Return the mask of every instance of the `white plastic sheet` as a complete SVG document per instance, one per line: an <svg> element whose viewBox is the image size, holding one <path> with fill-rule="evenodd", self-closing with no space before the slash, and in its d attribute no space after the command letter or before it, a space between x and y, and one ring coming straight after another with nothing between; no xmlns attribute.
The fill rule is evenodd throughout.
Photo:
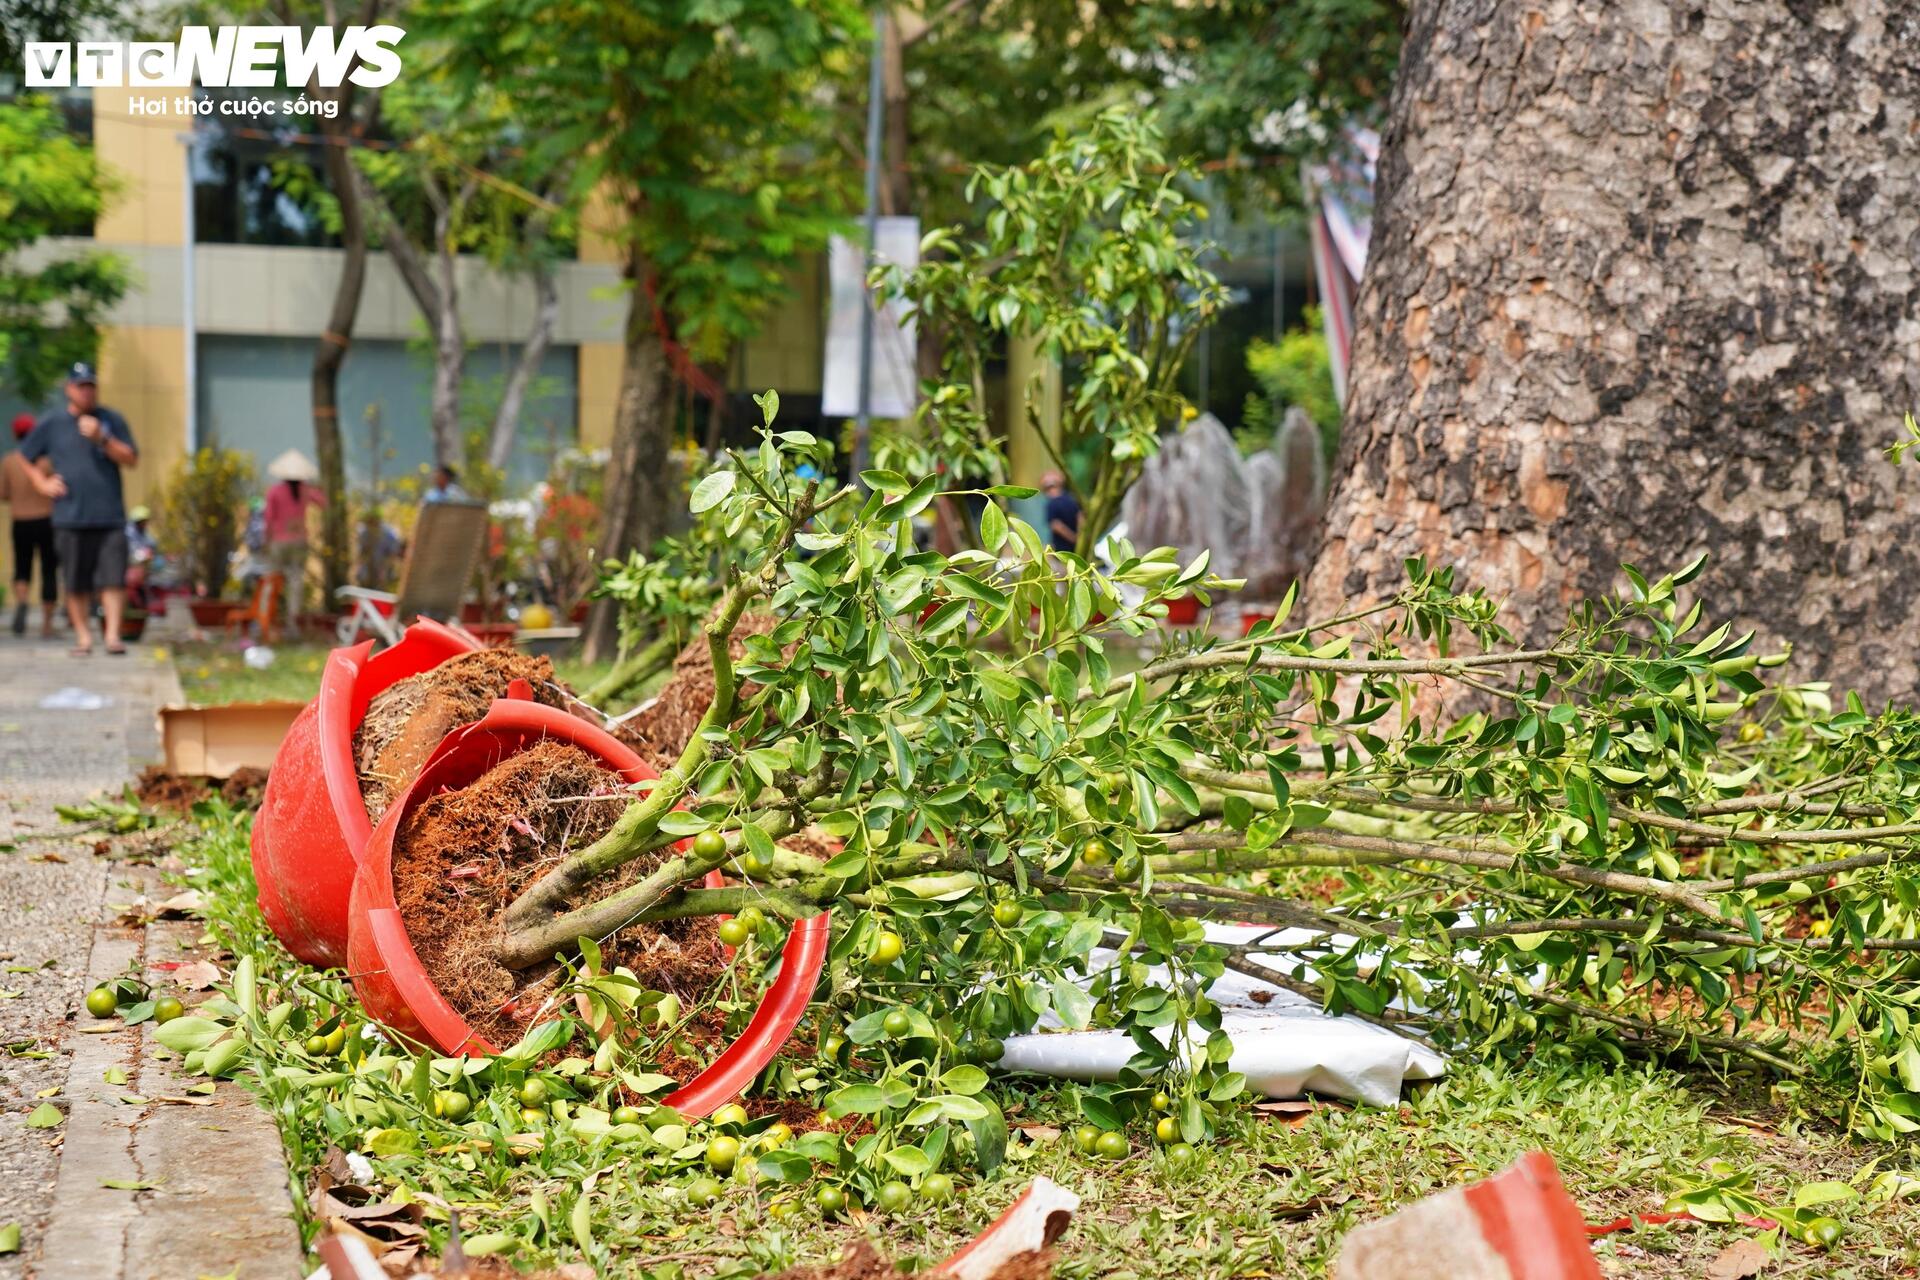
<svg viewBox="0 0 1920 1280"><path fill-rule="evenodd" d="M1293 1098L1309 1092L1382 1106L1394 1105L1405 1082L1436 1079L1446 1072L1445 1058L1429 1047L1353 1016L1329 1017L1306 998L1230 971L1210 986L1209 993L1222 1009L1222 1026L1235 1044L1230 1068L1246 1075L1250 1091L1271 1098ZM1137 1048L1128 1036L1115 1030L1068 1031L1054 1029L1009 1038L997 1068L1086 1081L1115 1079ZM1265 927L1207 925L1209 939L1235 945L1269 934L1267 941L1278 947L1307 940L1306 931L1273 932ZM1254 957L1264 966L1308 976L1292 955L1263 954ZM1094 953L1095 967L1112 962L1117 954L1103 949Z"/></svg>

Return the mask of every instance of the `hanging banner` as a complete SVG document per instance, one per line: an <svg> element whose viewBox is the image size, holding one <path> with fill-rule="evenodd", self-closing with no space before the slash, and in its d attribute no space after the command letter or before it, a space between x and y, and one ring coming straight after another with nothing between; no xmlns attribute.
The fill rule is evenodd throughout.
<svg viewBox="0 0 1920 1280"><path fill-rule="evenodd" d="M1306 174L1312 256L1323 309L1323 319L1337 399L1344 405L1346 398L1346 377L1354 328L1354 308L1371 238L1372 192L1378 156L1378 137L1372 131L1355 129L1349 135L1350 148L1326 165L1310 167Z"/></svg>
<svg viewBox="0 0 1920 1280"><path fill-rule="evenodd" d="M822 415L829 417L855 417L859 411L861 332L866 271L862 244L835 236L829 246L830 313L825 349ZM912 321L900 314L905 305L894 300L879 308L874 318L870 415L877 419L904 418L911 414L917 402L916 330ZM918 217L879 217L876 234L877 263L913 268L918 265L920 233Z"/></svg>

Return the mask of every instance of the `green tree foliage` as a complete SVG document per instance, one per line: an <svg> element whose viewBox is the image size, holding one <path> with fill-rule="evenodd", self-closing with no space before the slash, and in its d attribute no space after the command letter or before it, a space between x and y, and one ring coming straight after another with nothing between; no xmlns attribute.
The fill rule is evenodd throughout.
<svg viewBox="0 0 1920 1280"><path fill-rule="evenodd" d="M120 6L109 0L0 0L0 77L17 75L25 55L25 43L29 41L64 41L86 38L97 22L121 14Z"/></svg>
<svg viewBox="0 0 1920 1280"><path fill-rule="evenodd" d="M1685 593L1702 562L1657 579L1628 568L1629 593L1580 605L1548 646L1515 647L1490 598L1419 562L1396 598L1339 616L1263 623L1242 640L1172 638L1139 670L1116 673L1110 646L1154 634L1168 598L1219 586L1203 564L1120 546L1114 571L1047 549L1037 531L991 502L979 522L979 548L950 557L915 550L904 528L942 494L939 478L869 472L870 495L798 477L831 459L810 434L770 430L762 447L702 480L693 498L737 537L726 593L707 629L717 696L684 754L605 838L561 862L507 913L504 958L525 967L634 921L757 908L793 920L831 906L838 922L827 998L856 1049L858 1078L827 1097L830 1112L868 1114L883 1137L847 1156L876 1166L940 1122L958 1122L981 1163L995 1160L991 1099L952 1103L949 1076L1043 1015L1128 1031L1138 1049L1118 1080L1081 1100L1099 1125L1137 1115L1163 1089L1186 1141L1213 1135L1243 1087L1203 981L1231 969L1409 1035L1479 1053L1680 1054L1842 1085L1861 1129L1887 1136L1919 1125L1920 1049L1907 1010L1916 893L1907 872L1920 828L1920 724L1908 710L1875 714L1818 686L1768 683L1787 655L1761 653ZM781 619L733 662L727 640L749 607ZM800 852L777 842L808 823L840 842L839 853ZM647 874L597 902L583 889L644 857ZM1257 942L1222 941L1204 921L1268 926ZM1432 713L1435 690L1484 702L1459 717ZM747 880L743 889L696 888L715 867ZM671 856L665 846L708 830L723 835Z"/></svg>
<svg viewBox="0 0 1920 1280"><path fill-rule="evenodd" d="M423 319L433 354L432 420L436 461L460 461L464 469L500 472L510 461L519 419L558 320L559 294L552 274L557 263L573 254L580 194L571 187L572 163L531 163L526 140L537 133L508 84L454 91L443 68L431 64L423 74L403 78L385 91L381 102L384 123L407 142L401 147L359 150L354 156L361 195L376 214L375 225ZM504 274L526 277L533 286L534 307L514 360L492 402L491 420L471 440L464 406L468 341L460 314L461 256L476 258Z"/></svg>
<svg viewBox="0 0 1920 1280"><path fill-rule="evenodd" d="M894 5L894 19L907 34L901 56L904 97L889 103L890 110L904 107L905 119L890 137L890 147L905 142L904 154L888 154L889 173L904 173L903 212L918 214L926 227L971 220L976 211L968 191L973 170L980 165L1006 166L1024 162L1041 150L1057 129L1081 127L1125 86L1134 84L1125 50L1136 0L1098 0L1080 5L1047 0L991 0L963 5L930 0L923 6ZM864 95L848 96L850 118L864 110Z"/></svg>
<svg viewBox="0 0 1920 1280"><path fill-rule="evenodd" d="M940 337L949 385L930 394L923 410L933 436L984 435L984 367L995 345L1010 336L1030 335L1066 372L1057 462L1065 472L1067 457L1087 459L1092 476L1076 482L1083 507L1079 550L1085 556L1116 517L1122 497L1158 447L1159 431L1181 418L1176 378L1198 335L1226 304L1226 288L1201 262L1206 248L1189 237L1205 210L1185 192L1190 172L1169 163L1153 117L1125 107L1101 111L1084 132L1056 137L1038 159L1017 167L980 169L969 191L982 201L984 235L971 239L956 226L927 236L924 264L910 275L890 267L881 274L886 291L905 297L915 315Z"/></svg>
<svg viewBox="0 0 1920 1280"><path fill-rule="evenodd" d="M1406 8L1402 0L1225 0L1207 5L1155 0L1136 7L1132 35L1144 86L1157 97L1170 135L1181 149L1221 162L1221 173L1236 190L1256 189L1294 203L1299 199L1298 162L1325 152L1345 124L1375 124L1383 115L1390 82L1398 60Z"/></svg>
<svg viewBox="0 0 1920 1280"><path fill-rule="evenodd" d="M1246 364L1259 389L1246 397L1237 438L1248 453L1265 446L1278 428L1287 408L1298 405L1319 429L1324 457L1330 462L1337 447L1341 414L1332 376L1330 359L1318 308L1309 307L1302 328L1288 331L1277 343L1255 338L1246 351Z"/></svg>
<svg viewBox="0 0 1920 1280"><path fill-rule="evenodd" d="M509 90L518 115L539 127L526 138L526 164L533 169L571 169L575 193L612 198L587 221L589 230L613 239L639 260L634 305L647 314L657 303L680 339L701 353L723 349L727 338L750 336L784 293L795 257L821 247L846 210L855 175L839 162L823 163L827 122L820 90L849 63L866 27L860 7L845 0L616 0L569 3L547 0L430 0L421 8L420 33L445 45L443 68L470 101Z"/></svg>
<svg viewBox="0 0 1920 1280"><path fill-rule="evenodd" d="M891 137L906 153L889 155L889 165L905 167L905 210L932 226L970 218L966 177L977 164L1017 164L1033 155L1057 128L1078 129L1105 106L1157 105L1173 153L1199 156L1232 195L1298 201L1297 162L1323 152L1344 123L1378 119L1397 60L1405 8L1401 0L1230 0L1202 5L1176 0L1108 0L1071 4L1050 0L992 0L965 4L929 0L893 8L909 35L902 50L905 127ZM854 94L848 110L857 114L865 100Z"/></svg>
<svg viewBox="0 0 1920 1280"><path fill-rule="evenodd" d="M695 359L712 359L755 331L786 292L795 263L822 247L849 207L857 171L838 161L830 144L833 79L848 70L866 24L861 8L849 0L427 0L420 14L429 37L447 50L444 66L454 87L471 98L510 84L517 108L542 131L527 144L533 167L573 165L573 191L586 202L583 229L617 245L630 297L598 553L605 557L653 547L681 494L672 463L675 342ZM611 659L618 643L613 602L601 600L590 615L585 651L589 659Z"/></svg>
<svg viewBox="0 0 1920 1280"><path fill-rule="evenodd" d="M0 372L23 399L38 400L72 362L96 357L99 324L129 286L126 266L114 255L96 251L62 252L28 266L23 252L43 238L90 227L101 211L113 186L97 165L90 148L68 134L58 113L43 98L29 97L0 105Z"/></svg>

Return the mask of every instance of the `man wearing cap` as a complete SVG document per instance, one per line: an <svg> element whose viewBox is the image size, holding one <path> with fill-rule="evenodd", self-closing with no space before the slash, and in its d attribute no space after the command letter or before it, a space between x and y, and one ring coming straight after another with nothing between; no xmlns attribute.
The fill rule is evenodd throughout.
<svg viewBox="0 0 1920 1280"><path fill-rule="evenodd" d="M41 586L42 637L51 638L58 595L57 568L52 521L52 501L26 472L34 469L16 450L0 458L0 500L10 505L14 571L13 582L15 605L10 629L16 637L25 633L29 609L30 588L36 559L39 563ZM15 417L12 426L14 441L19 442L35 427L34 415L25 413Z"/></svg>
<svg viewBox="0 0 1920 1280"><path fill-rule="evenodd" d="M126 653L121 640L128 548L121 470L136 463L138 455L129 427L120 413L99 404L95 371L85 362L73 365L65 385L66 406L43 417L20 445L20 456L30 464L49 459L53 474L45 476L37 466L27 473L41 492L54 500L52 516L57 551L65 580L68 612L75 636L74 656L87 656L92 652L91 607L97 595L104 615L106 652L112 656Z"/></svg>

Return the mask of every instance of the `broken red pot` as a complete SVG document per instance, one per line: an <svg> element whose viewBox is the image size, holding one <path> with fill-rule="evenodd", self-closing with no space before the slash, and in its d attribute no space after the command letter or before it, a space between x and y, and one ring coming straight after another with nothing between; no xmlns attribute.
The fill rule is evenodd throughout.
<svg viewBox="0 0 1920 1280"><path fill-rule="evenodd" d="M632 783L658 776L637 754L602 729L564 711L529 701L499 700L480 721L449 733L412 783L389 808L367 842L352 889L347 962L357 996L369 1015L399 1034L449 1055L486 1055L499 1050L477 1033L436 987L415 952L396 900L392 872L394 839L399 828L413 810L440 791L469 785L505 758L547 739L577 746ZM695 1078L664 1101L690 1117L703 1117L740 1093L780 1050L805 1011L825 960L830 915L825 912L794 925L782 951L778 971L741 1035ZM716 872L707 883L721 883Z"/></svg>
<svg viewBox="0 0 1920 1280"><path fill-rule="evenodd" d="M353 753L353 737L373 698L398 681L431 669L450 658L480 648L478 642L461 630L424 618L409 627L399 643L372 655L372 640L332 651L323 668L318 694L296 718L276 753L252 832L251 850L261 912L278 938L297 959L320 968L346 963L347 909L355 871L372 826L362 795Z"/></svg>

